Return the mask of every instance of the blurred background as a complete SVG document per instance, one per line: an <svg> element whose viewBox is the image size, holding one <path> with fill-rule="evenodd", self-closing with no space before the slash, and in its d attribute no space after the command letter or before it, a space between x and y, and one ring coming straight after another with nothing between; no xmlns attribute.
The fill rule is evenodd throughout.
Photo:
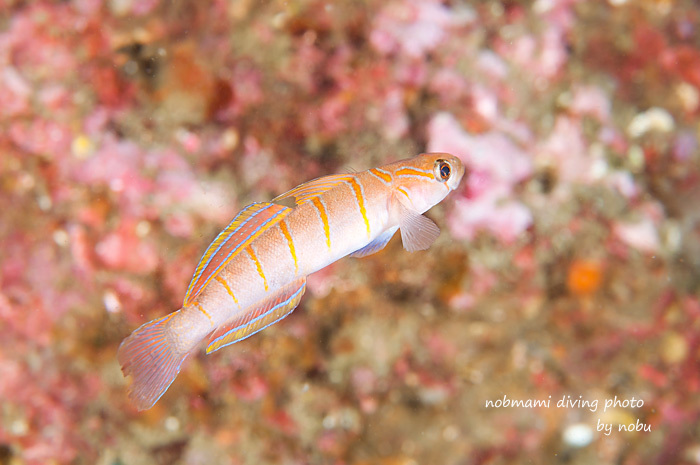
<svg viewBox="0 0 700 465"><path fill-rule="evenodd" d="M693 0L380 1L0 0L0 464L345 464L366 465L553 463L645 464L700 463L700 10ZM269 199L305 181L326 174L369 168L426 151L450 151L471 169L461 188L428 213L441 227L442 235L430 250L409 255L396 237L383 252L364 259L345 259L313 276L299 308L288 318L252 338L209 356L197 352L155 408L139 414L129 403L115 353L120 341L141 324L179 308L198 259L215 236L245 204ZM486 400L552 398L551 408L486 408ZM599 409L554 407L564 396L600 402ZM643 399L641 407L602 409L604 400ZM645 423L651 432L618 432L618 424ZM612 424L612 434L595 431L599 423Z"/></svg>

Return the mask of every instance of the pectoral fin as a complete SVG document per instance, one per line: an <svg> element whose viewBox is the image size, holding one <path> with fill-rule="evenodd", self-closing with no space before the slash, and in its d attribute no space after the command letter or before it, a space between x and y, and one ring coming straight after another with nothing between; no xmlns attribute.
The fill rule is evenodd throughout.
<svg viewBox="0 0 700 465"><path fill-rule="evenodd" d="M410 252L413 252L426 249L436 240L440 233L440 229L433 221L426 217L409 209L400 200L393 199L397 207L399 216L399 226L401 233L402 242L405 249Z"/></svg>
<svg viewBox="0 0 700 465"><path fill-rule="evenodd" d="M210 337L206 352L211 353L223 347L247 338L273 324L287 316L295 309L304 293L306 282L306 276L281 289L263 301L245 310L244 314L234 320L219 327Z"/></svg>

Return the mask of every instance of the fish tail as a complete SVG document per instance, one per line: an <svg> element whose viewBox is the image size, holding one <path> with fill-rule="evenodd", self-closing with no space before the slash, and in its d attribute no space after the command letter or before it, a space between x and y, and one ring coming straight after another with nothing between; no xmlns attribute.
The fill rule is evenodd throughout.
<svg viewBox="0 0 700 465"><path fill-rule="evenodd" d="M142 325L123 341L119 347L117 357L125 376L132 376L132 382L129 392L129 397L139 410L150 409L165 392L178 374L182 363L190 351L178 349L178 344L174 344L168 332L168 322L178 311L171 314Z"/></svg>

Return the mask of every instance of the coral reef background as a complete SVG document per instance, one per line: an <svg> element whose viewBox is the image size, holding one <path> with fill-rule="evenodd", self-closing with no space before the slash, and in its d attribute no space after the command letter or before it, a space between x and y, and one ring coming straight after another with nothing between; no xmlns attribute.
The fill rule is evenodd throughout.
<svg viewBox="0 0 700 465"><path fill-rule="evenodd" d="M621 464L700 463L700 11L693 0L365 1L0 0L0 464L429 464L578 463ZM461 189L428 213L444 230L431 250L409 255L395 238L384 252L361 260L345 259L312 277L302 305L289 318L248 340L210 356L193 355L174 385L153 409L139 414L130 406L115 354L120 341L141 323L178 309L198 258L215 235L245 204L269 199L308 179L349 169L364 169L425 151L448 151L462 158L471 170ZM487 407L487 400L551 398L551 408ZM598 409L554 406L561 399L600 401ZM643 400L643 406L601 405L614 398ZM621 432L618 425L641 424L651 431ZM612 424L612 433L597 430L600 424Z"/></svg>

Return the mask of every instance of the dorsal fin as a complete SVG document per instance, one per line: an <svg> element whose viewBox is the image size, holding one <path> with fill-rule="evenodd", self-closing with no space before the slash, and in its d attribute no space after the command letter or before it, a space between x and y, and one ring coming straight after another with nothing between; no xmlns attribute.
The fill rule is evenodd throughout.
<svg viewBox="0 0 700 465"><path fill-rule="evenodd" d="M353 178L353 174L336 174L315 179L302 184L291 190L273 199L272 202L277 202L286 199L290 197L294 197L297 205L309 200Z"/></svg>
<svg viewBox="0 0 700 465"><path fill-rule="evenodd" d="M211 353L223 347L247 338L287 316L295 309L304 293L306 282L306 276L284 287L266 299L246 310L244 314L234 320L219 327L210 337L206 352Z"/></svg>
<svg viewBox="0 0 700 465"><path fill-rule="evenodd" d="M225 229L221 231L205 252L198 265L186 293L183 306L191 304L212 279L242 250L265 231L283 219L292 210L287 207L271 203L254 203L244 208Z"/></svg>

